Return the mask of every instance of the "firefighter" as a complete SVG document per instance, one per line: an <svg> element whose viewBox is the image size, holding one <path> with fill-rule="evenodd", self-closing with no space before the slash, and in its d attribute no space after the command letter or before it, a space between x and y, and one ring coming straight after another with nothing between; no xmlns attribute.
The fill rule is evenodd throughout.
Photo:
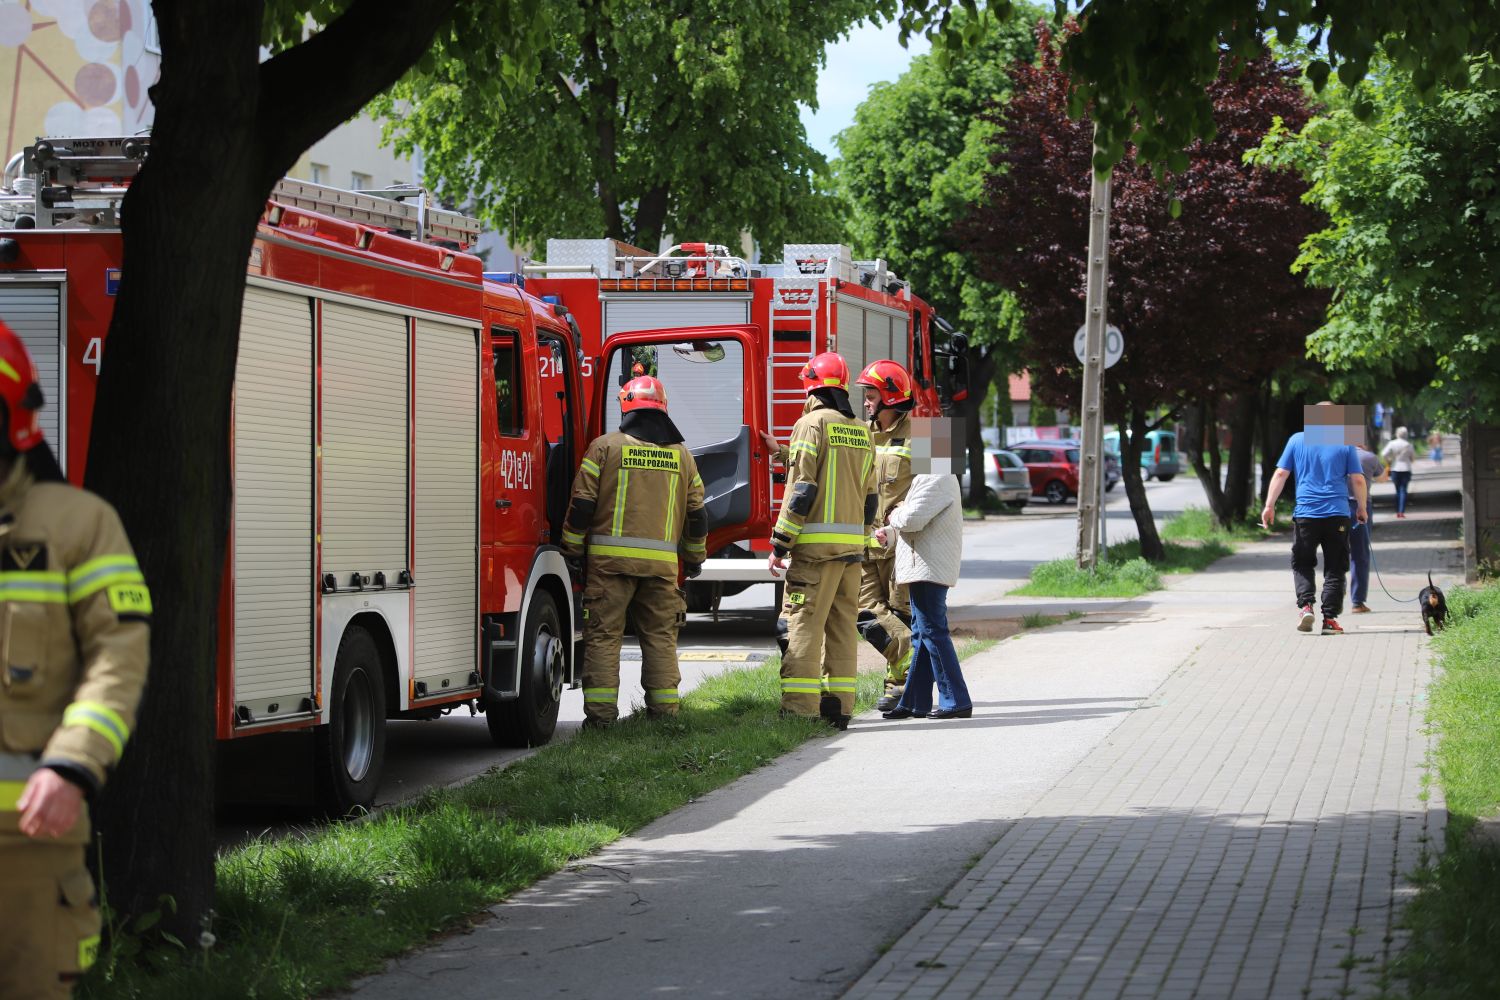
<svg viewBox="0 0 1500 1000"><path fill-rule="evenodd" d="M657 378L645 375L628 381L619 393L622 416L619 430L592 441L574 482L570 509L562 535L564 551L574 558L587 554L587 570L583 601L585 650L583 677L586 728L604 727L617 720L620 652L627 616L633 624L643 652L642 678L649 718L676 715L679 702L678 631L685 621L686 599L677 586L679 555L687 578L698 576L706 555L707 515L703 505L704 488L692 455L668 414L666 390Z"/></svg>
<svg viewBox="0 0 1500 1000"><path fill-rule="evenodd" d="M88 804L97 796L127 743L146 677L151 599L119 518L107 502L67 484L39 429L38 413L43 401L33 363L20 339L0 321L0 621L0 906L0 997L70 997L74 981L95 961L100 929L97 893L84 861L90 831Z"/></svg>
<svg viewBox="0 0 1500 1000"><path fill-rule="evenodd" d="M846 729L853 712L856 680L856 630L861 570L877 508L869 428L855 417L849 401L847 365L837 353L826 353L815 356L799 374L808 396L803 414L794 426L788 448L789 468L781 512L774 526L769 567L773 576L786 572L785 594L777 631L783 650L781 674L783 715L821 716L839 730Z"/></svg>
<svg viewBox="0 0 1500 1000"><path fill-rule="evenodd" d="M904 500L912 480L910 412L914 401L911 378L904 368L894 360L878 360L867 366L855 382L864 388L864 410L871 430L878 501L875 529L883 528L887 515ZM876 704L881 712L893 709L901 695L911 659L910 609L906 586L895 583L894 548L875 544L869 549L862 576L858 625L861 635L886 659L887 667L883 696Z"/></svg>

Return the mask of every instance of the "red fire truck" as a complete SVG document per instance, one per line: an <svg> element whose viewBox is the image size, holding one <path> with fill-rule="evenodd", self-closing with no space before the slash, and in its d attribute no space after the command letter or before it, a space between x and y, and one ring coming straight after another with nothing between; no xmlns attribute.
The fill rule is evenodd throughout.
<svg viewBox="0 0 1500 1000"><path fill-rule="evenodd" d="M566 306L576 322L585 356L594 355L606 339L628 330L751 324L758 330L758 356L725 357L716 368L701 351L620 353L584 376L618 386L639 366L664 379L673 416L695 454L708 455L711 467L740 470L719 479L729 492L707 492L706 505L717 523L735 526L713 542L702 576L688 586L690 609L716 611L719 598L760 582L771 582L757 557L767 552L781 475L773 474L756 431L766 428L784 443L806 400L797 375L809 358L824 351L839 351L855 375L867 362L892 357L915 374L918 415L938 415L960 388L962 340L881 261L855 261L846 245L785 245L781 263L752 265L720 245L688 242L657 255L614 239L564 240L548 240L546 262L525 264L527 290ZM734 368L738 384L722 370Z"/></svg>
<svg viewBox="0 0 1500 1000"><path fill-rule="evenodd" d="M534 746L552 737L563 688L578 685L576 587L557 544L573 476L587 440L586 358L564 307L544 301L507 276L487 281L479 259L463 251L480 232L474 221L429 207L418 189L352 193L287 179L267 203L248 262L233 405L233 507L218 643L216 728L226 751L265 733L310 748L320 801L338 813L372 801L381 777L387 718L435 718L462 706L485 713L493 740L502 746ZM150 146L147 138L42 140L8 165L0 194L0 316L22 336L38 365L47 401L44 428L72 482L82 483L97 380L107 355L105 339L121 274L120 203ZM729 344L750 352L755 338L742 327L681 342L682 332L626 337L630 351L720 358ZM312 740L284 736L291 730L311 730ZM593 341L591 354L615 348Z"/></svg>

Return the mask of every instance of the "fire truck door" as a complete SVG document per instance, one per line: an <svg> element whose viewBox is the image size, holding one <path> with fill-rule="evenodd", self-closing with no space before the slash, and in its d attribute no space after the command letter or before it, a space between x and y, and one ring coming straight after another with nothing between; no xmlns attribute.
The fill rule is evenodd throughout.
<svg viewBox="0 0 1500 1000"><path fill-rule="evenodd" d="M767 427L766 356L758 326L685 328L617 334L604 343L596 401L591 418L592 434L618 429L621 414L614 394L631 377L636 364L663 381L669 402L669 413L694 455L705 490L705 503L710 521L709 552L731 540L745 537L744 526L770 518L768 457L759 443L758 431Z"/></svg>
<svg viewBox="0 0 1500 1000"><path fill-rule="evenodd" d="M544 467L545 507L550 544L559 544L575 472L576 430L581 412L576 394L578 382L574 352L561 333L540 327L537 331L537 354L540 383L545 460Z"/></svg>

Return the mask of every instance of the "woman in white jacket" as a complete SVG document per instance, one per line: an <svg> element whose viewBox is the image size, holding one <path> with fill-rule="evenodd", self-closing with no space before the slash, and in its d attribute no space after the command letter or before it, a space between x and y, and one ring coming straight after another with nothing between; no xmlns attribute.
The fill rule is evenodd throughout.
<svg viewBox="0 0 1500 1000"><path fill-rule="evenodd" d="M889 720L922 717L940 719L972 717L972 703L948 629L946 607L948 590L958 582L962 549L962 506L957 478L950 474L920 474L914 477L907 498L887 516L887 526L876 535L881 544L896 547L896 580L909 586L913 656L904 692L894 709L882 715ZM932 707L932 686L935 679L939 698L937 709Z"/></svg>

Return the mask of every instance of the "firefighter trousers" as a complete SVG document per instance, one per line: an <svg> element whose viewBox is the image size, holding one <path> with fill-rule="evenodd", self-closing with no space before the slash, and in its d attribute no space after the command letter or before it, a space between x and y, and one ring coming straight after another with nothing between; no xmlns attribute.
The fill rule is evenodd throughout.
<svg viewBox="0 0 1500 1000"><path fill-rule="evenodd" d="M642 679L648 713L653 716L675 715L678 711L680 674L677 656L677 637L686 615L685 599L674 580L662 577L642 577L589 571L583 597L585 651L583 669L585 718L606 723L617 720L621 646L627 618L634 627L642 652Z"/></svg>
<svg viewBox="0 0 1500 1000"><path fill-rule="evenodd" d="M864 563L860 589L858 625L860 633L887 661L887 671L885 682L886 694L898 694L905 681L912 653L909 602L906 586L895 582L895 558L870 559Z"/></svg>
<svg viewBox="0 0 1500 1000"><path fill-rule="evenodd" d="M817 717L823 695L837 696L842 716L852 716L856 690L857 619L862 564L839 560L807 561L794 557L787 571L782 617L777 626L786 635L786 647L781 666L782 709L788 713Z"/></svg>
<svg viewBox="0 0 1500 1000"><path fill-rule="evenodd" d="M10 1000L65 1000L72 995L73 983L92 965L99 946L100 918L94 883L85 865L84 848L76 844L9 842L0 847L0 961L0 996Z"/></svg>

